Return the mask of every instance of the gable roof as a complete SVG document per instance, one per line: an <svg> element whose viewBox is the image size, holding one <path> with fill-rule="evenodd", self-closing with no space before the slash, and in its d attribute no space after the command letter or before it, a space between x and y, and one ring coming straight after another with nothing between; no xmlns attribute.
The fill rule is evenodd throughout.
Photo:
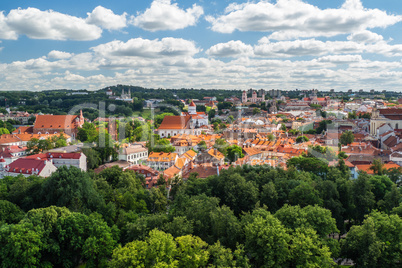
<svg viewBox="0 0 402 268"><path fill-rule="evenodd" d="M35 122L34 129L48 128L53 129L74 129L78 127L78 125L75 121L75 119L79 117L78 115L38 115Z"/></svg>
<svg viewBox="0 0 402 268"><path fill-rule="evenodd" d="M157 152L151 152L148 156L148 160L146 161L155 162L169 162L175 160L177 156L177 153L173 153Z"/></svg>
<svg viewBox="0 0 402 268"><path fill-rule="evenodd" d="M165 116L161 124L158 129L158 130L163 129L184 129L189 128L189 124L191 117L191 116L186 115L188 116Z"/></svg>
<svg viewBox="0 0 402 268"><path fill-rule="evenodd" d="M19 173L28 174L32 174L32 171L39 170L39 174L46 165L45 160L41 160L29 158L19 158L13 162L8 165L9 170L8 171L8 172Z"/></svg>
<svg viewBox="0 0 402 268"><path fill-rule="evenodd" d="M54 158L67 159L80 159L81 155L81 153L64 153L50 152L48 153L44 153L32 155L25 157L28 159L38 159L45 160Z"/></svg>

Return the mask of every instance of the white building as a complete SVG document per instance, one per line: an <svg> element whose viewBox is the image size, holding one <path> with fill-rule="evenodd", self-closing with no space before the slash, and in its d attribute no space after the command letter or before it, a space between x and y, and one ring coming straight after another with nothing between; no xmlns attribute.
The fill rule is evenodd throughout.
<svg viewBox="0 0 402 268"><path fill-rule="evenodd" d="M161 124L157 130L156 132L160 137L165 138L173 136L180 134L185 134L200 135L202 131L202 129L195 129L194 124L191 119L192 118L189 114L185 116L165 116Z"/></svg>
<svg viewBox="0 0 402 268"><path fill-rule="evenodd" d="M73 166L85 171L87 170L87 164L86 160L87 158L82 152L80 153L66 153L51 152L47 153L43 153L29 156L24 158L25 159L29 159L46 160L51 161L56 168L58 168L62 166L66 166L68 167Z"/></svg>
<svg viewBox="0 0 402 268"><path fill-rule="evenodd" d="M15 176L22 175L26 177L33 175L37 175L43 177L48 177L57 170L57 167L53 164L52 160L45 160L33 158L20 158L8 165L2 166L1 177L10 176Z"/></svg>
<svg viewBox="0 0 402 268"><path fill-rule="evenodd" d="M195 128L202 127L200 126L205 126L209 124L208 120L208 116L206 113L202 112L197 112L195 103L193 101L189 104L188 108L188 112L182 112L182 116L191 116L191 121L193 124Z"/></svg>
<svg viewBox="0 0 402 268"><path fill-rule="evenodd" d="M178 154L176 153L155 152L154 152L150 152L147 162L148 166L156 170L164 170L174 165L176 161L178 158Z"/></svg>
<svg viewBox="0 0 402 268"><path fill-rule="evenodd" d="M123 160L134 164L138 164L143 161L146 161L148 157L148 150L147 148L142 146L143 145L128 145L130 146L121 149L119 155L119 160Z"/></svg>

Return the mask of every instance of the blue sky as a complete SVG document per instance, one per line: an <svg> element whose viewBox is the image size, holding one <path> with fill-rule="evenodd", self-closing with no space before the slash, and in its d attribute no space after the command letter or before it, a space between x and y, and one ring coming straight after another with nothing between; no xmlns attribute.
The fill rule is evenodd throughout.
<svg viewBox="0 0 402 268"><path fill-rule="evenodd" d="M260 88L271 89L307 89L316 88L324 90L370 89L402 91L402 4L395 0L303 0L237 1L176 0L137 1L133 0L93 1L1 0L0 8L0 90L43 90L63 88L94 90L116 84L126 84L157 88L211 88L234 89Z"/></svg>

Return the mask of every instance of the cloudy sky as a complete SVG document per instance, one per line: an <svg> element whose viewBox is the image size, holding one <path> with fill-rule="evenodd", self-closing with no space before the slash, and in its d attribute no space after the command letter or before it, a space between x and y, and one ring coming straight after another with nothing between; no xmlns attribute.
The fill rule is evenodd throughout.
<svg viewBox="0 0 402 268"><path fill-rule="evenodd" d="M323 90L369 89L402 91L402 6L399 0L288 0L252 1L162 0L146 1L128 0L66 1L44 0L0 0L0 90L40 90L64 88L93 90L116 84L124 84L158 88L204 88L245 89L249 88L306 89L317 88Z"/></svg>

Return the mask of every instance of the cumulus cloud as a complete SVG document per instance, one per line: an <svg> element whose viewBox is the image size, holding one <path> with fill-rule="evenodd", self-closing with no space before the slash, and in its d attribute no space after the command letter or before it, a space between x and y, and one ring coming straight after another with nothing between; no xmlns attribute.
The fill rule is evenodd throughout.
<svg viewBox="0 0 402 268"><path fill-rule="evenodd" d="M331 56L326 56L318 58L317 60L320 62L328 62L338 64L348 64L362 61L362 56L360 55L329 55Z"/></svg>
<svg viewBox="0 0 402 268"><path fill-rule="evenodd" d="M15 9L10 11L5 20L7 26L11 31L11 33L9 32L10 39L16 39L18 34L24 34L31 38L36 39L67 40L67 39L84 41L87 40L93 40L98 39L101 35L102 29L95 25L88 24L84 19L60 13L52 10L42 11L36 8L30 8L24 9ZM1 23L1 15L0 17L0 25Z"/></svg>
<svg viewBox="0 0 402 268"><path fill-rule="evenodd" d="M0 39L8 39L15 40L18 38L18 34L14 31L8 26L6 21L6 17L3 12L4 11L0 11Z"/></svg>
<svg viewBox="0 0 402 268"><path fill-rule="evenodd" d="M200 52L193 41L186 40L184 39L167 37L169 38L157 39L152 40L139 38L131 39L126 42L118 41L114 41L91 48L92 50L100 55L107 57L129 57L152 58L186 56L190 56Z"/></svg>
<svg viewBox="0 0 402 268"><path fill-rule="evenodd" d="M269 42L269 40L264 38L260 40L259 45L255 46L254 51L255 55L263 57L286 57L309 56L318 56L328 54L337 54L360 53L364 51L364 45L359 44L354 42L342 41L328 41L324 42L316 39L299 40L287 41Z"/></svg>
<svg viewBox="0 0 402 268"><path fill-rule="evenodd" d="M380 35L376 33L366 30L358 32L354 33L353 33L347 37L348 40L360 43L375 43L383 40L383 36Z"/></svg>
<svg viewBox="0 0 402 268"><path fill-rule="evenodd" d="M66 59L71 58L73 54L66 52L54 50L50 51L52 52L49 52L47 57L51 59Z"/></svg>
<svg viewBox="0 0 402 268"><path fill-rule="evenodd" d="M97 6L91 13L87 13L88 15L86 22L90 24L94 24L103 28L103 29L114 30L118 30L123 28L127 26L126 19L127 13L123 13L122 15L116 15L112 10L105 8L101 6Z"/></svg>
<svg viewBox="0 0 402 268"><path fill-rule="evenodd" d="M387 13L378 9L364 9L360 0L346 0L340 8L321 9L317 7L299 0L277 0L275 4L266 1L254 2L249 2L242 4L232 4L228 6L223 15L217 17L207 16L207 20L212 24L212 30L217 32L226 33L231 33L236 30L243 31L251 31L272 32L270 39L283 40L301 37L310 37L323 36L328 37L343 34L349 34L358 31L362 31L370 28L385 27L392 25L402 20L401 16L387 14Z"/></svg>
<svg viewBox="0 0 402 268"><path fill-rule="evenodd" d="M195 4L194 3L192 7L185 10L178 7L177 3L172 4L170 0L154 0L151 5L145 12L141 13L136 16L132 16L131 23L136 26L149 31L174 30L182 29L196 24L200 16L204 13L203 8Z"/></svg>
<svg viewBox="0 0 402 268"><path fill-rule="evenodd" d="M251 45L247 45L245 44L241 41L233 41L233 40L226 43L220 43L213 46L206 51L207 54L211 56L224 57L228 57L247 56L252 56L253 54L253 48Z"/></svg>

